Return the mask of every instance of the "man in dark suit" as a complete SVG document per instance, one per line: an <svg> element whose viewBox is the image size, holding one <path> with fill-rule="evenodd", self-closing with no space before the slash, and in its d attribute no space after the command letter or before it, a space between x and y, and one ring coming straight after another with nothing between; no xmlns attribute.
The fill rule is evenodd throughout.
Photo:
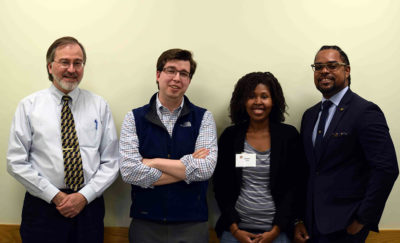
<svg viewBox="0 0 400 243"><path fill-rule="evenodd" d="M378 106L362 98L350 90L350 65L347 55L337 46L323 46L318 52L312 65L314 76L315 87L323 94L322 101L307 110L303 115L301 127L302 140L309 167L307 184L305 226L301 220L296 222L295 233L295 241L300 242L329 242L364 242L370 230L378 232L378 224L387 199L398 174L398 166L394 147L384 115Z"/></svg>

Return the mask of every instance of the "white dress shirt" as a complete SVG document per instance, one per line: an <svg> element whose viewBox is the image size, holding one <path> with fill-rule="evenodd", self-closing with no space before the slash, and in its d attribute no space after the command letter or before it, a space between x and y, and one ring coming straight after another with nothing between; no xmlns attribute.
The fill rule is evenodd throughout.
<svg viewBox="0 0 400 243"><path fill-rule="evenodd" d="M126 115L121 128L120 143L120 169L123 180L127 183L137 185L146 188L151 188L154 183L161 177L162 173L160 170L150 167L142 163L142 157L139 152L139 140L136 131L135 119L131 110ZM179 160L186 166L186 177L185 182L188 183L195 181L207 181L212 175L216 166L217 156L217 141L216 126L211 112L206 111L202 120L195 146L195 151L201 148L209 149L209 155L204 159L195 159L191 154L185 155ZM182 109L184 100L178 108L171 112L165 107L160 102L157 95L156 103L157 107L157 114L171 136L173 128L177 120Z"/></svg>
<svg viewBox="0 0 400 243"><path fill-rule="evenodd" d="M67 188L64 181L64 165L61 140L61 115L62 103L61 99L64 94L53 85L48 89L36 92L23 99L18 106L11 126L7 159L7 166L8 172L24 185L29 193L50 203L59 190ZM99 96L87 91L76 88L68 94L72 99L69 105L73 114L81 153L84 177L84 187L78 191L86 198L89 203L103 194L104 190L114 182L118 175L118 140L114 122L108 104Z"/></svg>

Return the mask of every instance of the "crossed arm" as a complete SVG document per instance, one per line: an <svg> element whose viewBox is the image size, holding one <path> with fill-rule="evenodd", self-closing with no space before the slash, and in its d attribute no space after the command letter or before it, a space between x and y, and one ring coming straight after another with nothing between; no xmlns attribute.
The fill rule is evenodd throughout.
<svg viewBox="0 0 400 243"><path fill-rule="evenodd" d="M143 164L156 169L163 171L160 177L154 184L153 182L153 186L163 185L172 183L187 179L186 178L186 167L181 160L174 160L168 159L156 158L154 159L142 159ZM192 157L196 159L205 159L209 153L209 149L204 148L200 148L193 153Z"/></svg>
<svg viewBox="0 0 400 243"><path fill-rule="evenodd" d="M139 152L139 142L136 131L135 119L131 111L126 115L121 128L120 145L120 170L122 178L126 183L140 186L144 188L168 184L184 180L188 183L195 181L201 181L208 180L211 176L215 168L217 155L217 140L215 123L211 113L207 111L204 115L196 142L195 149L195 153L186 155L181 158L176 160L159 158L143 158Z"/></svg>
<svg viewBox="0 0 400 243"><path fill-rule="evenodd" d="M179 160L174 160L157 158L155 159L142 159L143 164L148 166L159 170L163 172L160 178L153 184L154 186L168 184L172 183L186 179L186 173L185 175L186 168L183 163ZM78 215L84 208L88 203L86 199L81 193L77 193L67 194L60 191L52 200L60 214L68 218L72 218ZM209 153L209 149L201 148L192 154L193 158L198 159L205 159Z"/></svg>

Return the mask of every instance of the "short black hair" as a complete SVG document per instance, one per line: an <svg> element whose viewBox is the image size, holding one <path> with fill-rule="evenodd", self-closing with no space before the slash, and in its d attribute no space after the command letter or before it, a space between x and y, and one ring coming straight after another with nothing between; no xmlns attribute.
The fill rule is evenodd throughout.
<svg viewBox="0 0 400 243"><path fill-rule="evenodd" d="M249 116L246 110L245 104L254 91L258 84L263 84L267 86L271 94L272 102L273 104L271 112L269 116L270 121L275 122L283 122L285 119L285 115L287 106L285 100L282 89L278 81L271 72L253 72L245 75L239 79L235 86L230 102L230 114L231 122L236 125L245 122L249 121Z"/></svg>

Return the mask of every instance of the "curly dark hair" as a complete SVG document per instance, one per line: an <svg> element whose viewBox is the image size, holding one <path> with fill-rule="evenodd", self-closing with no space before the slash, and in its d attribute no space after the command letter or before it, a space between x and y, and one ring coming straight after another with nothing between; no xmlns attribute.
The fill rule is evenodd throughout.
<svg viewBox="0 0 400 243"><path fill-rule="evenodd" d="M245 104L254 91L258 84L263 84L267 86L271 94L273 106L271 112L269 116L270 121L275 122L283 122L285 119L284 115L286 111L287 106L285 100L282 89L278 81L271 72L253 72L247 74L238 80L235 86L230 102L230 108L229 110L232 123L236 125L245 122L249 121L249 116L246 110Z"/></svg>

